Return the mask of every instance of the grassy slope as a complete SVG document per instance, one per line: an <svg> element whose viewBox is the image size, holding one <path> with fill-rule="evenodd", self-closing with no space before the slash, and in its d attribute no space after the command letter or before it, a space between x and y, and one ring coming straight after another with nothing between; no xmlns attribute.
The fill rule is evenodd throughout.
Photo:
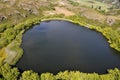
<svg viewBox="0 0 120 80"><path fill-rule="evenodd" d="M112 5L108 4L102 3L98 1L94 0L78 0L80 4L84 6L85 5L89 7L92 7L92 4L94 8L98 8L100 5L103 11L104 9L106 12L110 10L107 9Z"/></svg>

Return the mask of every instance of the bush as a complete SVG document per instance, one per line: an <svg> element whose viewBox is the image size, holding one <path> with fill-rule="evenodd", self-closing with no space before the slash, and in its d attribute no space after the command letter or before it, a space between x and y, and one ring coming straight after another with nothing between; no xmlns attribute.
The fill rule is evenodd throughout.
<svg viewBox="0 0 120 80"><path fill-rule="evenodd" d="M5 65L0 59L0 80L120 80L120 70L116 68L113 70L108 70L108 73L106 74L100 75L96 73L83 73L79 71L69 71L59 72L58 74L54 75L51 73L42 73L39 77L38 73L36 73L31 70L25 71L22 73L20 73L18 69L14 67L13 68L9 65L5 63Z"/></svg>

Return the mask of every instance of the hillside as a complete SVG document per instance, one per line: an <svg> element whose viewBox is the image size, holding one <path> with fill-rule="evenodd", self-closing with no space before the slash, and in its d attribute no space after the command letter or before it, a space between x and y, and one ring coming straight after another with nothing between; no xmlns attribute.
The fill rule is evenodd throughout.
<svg viewBox="0 0 120 80"><path fill-rule="evenodd" d="M95 0L98 1L109 4L113 5L114 8L120 8L120 0Z"/></svg>
<svg viewBox="0 0 120 80"><path fill-rule="evenodd" d="M53 73L49 73L41 74L40 76L36 73L32 71L25 71L22 73L19 72L17 68L12 67L9 65L15 65L17 62L22 56L24 51L21 47L23 33L32 27L32 25L38 24L42 21L54 19L66 20L80 25L96 31L102 34L107 40L111 48L112 48L120 52L120 0L0 0L0 79L3 80L18 80L16 79L23 80L73 80L119 80L120 78L120 70L115 68L114 70L109 70L107 74L100 75L96 73L84 73L77 71L70 71L61 72L55 75L51 74Z"/></svg>
<svg viewBox="0 0 120 80"><path fill-rule="evenodd" d="M52 15L57 13L58 14L63 14L61 13L65 14L66 15L64 12L64 10L67 10L68 14L70 11L73 15L75 11L76 14L82 13L81 14L88 18L92 19L101 20L103 21L108 20L113 20L111 21L115 22L115 20L119 20L119 18L120 14L119 16L120 11L113 8L114 9L111 9L112 5L113 2L112 2L109 4L108 2L112 0L105 1L105 2L102 0L102 2L100 2L92 0L78 0L74 1L70 0L62 0L64 1L58 0L57 1L51 0L35 0L37 1L32 0L28 1L29 0L1 0L0 3L0 21L1 23L5 21L12 21L9 23L16 24L20 22L24 20L22 19L28 18L26 17L42 16L43 14ZM107 14L109 15L107 15L98 14L98 12L97 11L98 11L102 13ZM80 4L78 6L74 6L74 4L78 4L76 3ZM90 14L94 14L96 15L89 16L89 14L92 15ZM96 11L94 10L92 10L94 9L98 10ZM98 16L98 19L96 19L97 17L95 16ZM84 6L88 6L86 7L82 7ZM91 8L91 6L93 9L89 9ZM72 3L72 4L69 3L73 2ZM116 2L117 4L119 3L117 2ZM86 8L89 7L90 7L90 8ZM101 19L105 19L103 20ZM110 21L106 21L108 22ZM55 2L52 2L53 1ZM106 2L108 3L105 3ZM62 9L62 12L61 11Z"/></svg>

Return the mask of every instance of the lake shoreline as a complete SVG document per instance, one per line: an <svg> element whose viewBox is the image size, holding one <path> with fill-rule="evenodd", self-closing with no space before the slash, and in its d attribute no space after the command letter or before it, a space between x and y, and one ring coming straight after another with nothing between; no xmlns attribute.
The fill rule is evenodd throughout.
<svg viewBox="0 0 120 80"><path fill-rule="evenodd" d="M22 29L24 30L18 35L17 39L16 39L12 42L15 42L15 44L18 44L17 47L18 52L20 52L20 56L19 53L15 53L19 55L16 55L15 59L12 59L15 61L8 64L14 65L19 61L17 60L21 60L20 59L24 54L24 52L22 48L21 49L22 37L25 31L29 29L34 25L38 24L42 21L53 20L63 20L71 22L75 24L77 24L90 29L93 30L97 31L98 32L102 33L103 37L104 35L106 39L109 40L109 37L106 37L107 35L103 33L102 32L102 28L89 24L86 23L78 20L77 21L73 21L75 20L69 18L68 16L68 18L64 17L60 18L62 17L54 17L50 18L35 18L35 20L33 19L31 20L30 18L30 21L28 20L29 21L25 20L27 21L22 23L23 25L24 23L24 26L28 25L30 22L30 27L29 25L26 29ZM118 49L114 47L110 47L114 49L115 49L120 52L119 49ZM22 24L20 23L14 27L17 27L19 25L20 26L19 24ZM112 42L108 41L110 45L110 43ZM25 23L28 22L28 24ZM10 46L13 47L15 46ZM14 51L13 49L12 51Z"/></svg>
<svg viewBox="0 0 120 80"><path fill-rule="evenodd" d="M41 21L41 23L33 26L33 27L25 32L23 36L23 40L22 45L21 45L24 51L24 54L20 61L16 64L17 67L24 71L24 70L31 69L35 71L40 73L49 71L47 72L58 73L56 72L67 70L65 69L72 70L79 70L83 72L95 72L100 74L105 73L106 73L105 69L106 70L109 68L113 69L115 67L119 68L120 60L120 59L117 58L120 57L116 51L111 48L110 48L106 38L103 37L102 34L101 34L96 31L91 30L85 27L83 27L77 24L75 24L69 21L55 19L53 20ZM89 63L89 66L85 66L88 65ZM118 55L113 55L116 54ZM105 59L108 58L107 60ZM38 67L33 67L36 66ZM105 67L108 66L107 68ZM95 67L94 69L92 68Z"/></svg>
<svg viewBox="0 0 120 80"><path fill-rule="evenodd" d="M41 22L42 21L55 20L62 20L71 22L75 24L77 24L90 29L93 30L97 31L98 32L102 33L103 36L107 39L109 44L110 44L110 47L120 52L120 50L118 48L111 46L111 41L110 43L109 39L106 34L105 35L100 27L91 25L86 23L81 23L83 22L77 21L77 22L71 19L67 18L57 18L53 17L55 18L50 18L38 19L41 21L36 23L37 24ZM19 43L19 47L20 47L22 40L22 36L26 30L22 32L21 35L21 42ZM14 61L15 62L11 64L13 65L18 61ZM30 26L29 27L30 29L32 27L32 25ZM24 55L22 52L21 56ZM25 23L27 22L23 22L23 24ZM33 26L34 25L35 25L34 23ZM18 60L17 58L16 60ZM27 28L27 30L28 30L28 29ZM23 50L23 52L24 52L24 51ZM9 54L9 53L8 52L8 54ZM20 57L19 58L20 60Z"/></svg>

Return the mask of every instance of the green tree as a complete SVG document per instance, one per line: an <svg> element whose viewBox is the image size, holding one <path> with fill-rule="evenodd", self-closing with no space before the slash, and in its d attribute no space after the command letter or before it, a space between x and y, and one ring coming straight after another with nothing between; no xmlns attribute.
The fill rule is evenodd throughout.
<svg viewBox="0 0 120 80"><path fill-rule="evenodd" d="M20 73L19 72L17 68L11 68L11 66L6 63L7 64L2 64L0 68L0 73L3 77L5 80L17 80L18 77Z"/></svg>
<svg viewBox="0 0 120 80"><path fill-rule="evenodd" d="M23 72L21 77L20 80L40 80L39 75L31 70L27 71L25 71Z"/></svg>
<svg viewBox="0 0 120 80"><path fill-rule="evenodd" d="M58 80L56 79L55 79L54 75L51 73L43 73L42 75L41 73L40 80Z"/></svg>

